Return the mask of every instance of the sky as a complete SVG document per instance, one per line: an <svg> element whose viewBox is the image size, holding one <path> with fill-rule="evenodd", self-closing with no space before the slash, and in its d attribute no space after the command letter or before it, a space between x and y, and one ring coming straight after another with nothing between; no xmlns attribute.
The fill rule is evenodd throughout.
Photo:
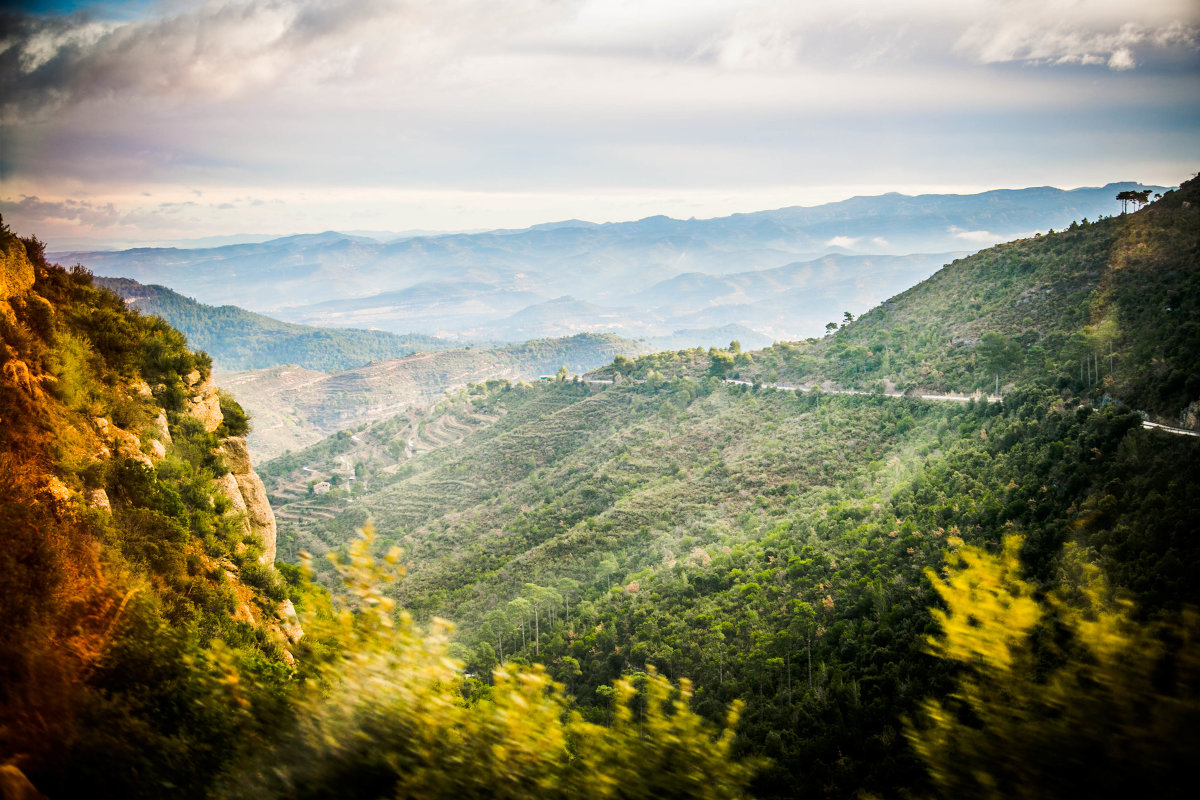
<svg viewBox="0 0 1200 800"><path fill-rule="evenodd" d="M3 4L0 14L0 212L11 229L45 239L52 249L172 242L239 233L283 234L329 230L478 230L573 218L612 222L660 214L689 218L833 201L859 194L953 192L1049 185L1069 188L1129 180L1173 186L1200 171L1200 3L1195 0L826 0L176 0L106 3L38 0Z"/></svg>

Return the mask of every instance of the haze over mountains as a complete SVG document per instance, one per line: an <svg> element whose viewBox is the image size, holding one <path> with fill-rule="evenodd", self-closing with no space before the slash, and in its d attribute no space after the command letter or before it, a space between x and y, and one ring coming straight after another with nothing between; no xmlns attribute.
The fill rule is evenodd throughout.
<svg viewBox="0 0 1200 800"><path fill-rule="evenodd" d="M527 229L412 237L392 241L335 232L285 237L266 242L191 249L161 248L50 254L62 263L81 263L97 274L163 285L208 304L234 304L294 322L432 335L465 341L512 341L593 331L650 339L679 331L739 325L770 339L797 339L815 335L846 309L856 314L926 277L955 257L996 242L1117 212L1115 194L1141 185L1120 183L1068 191L1047 187L957 195L859 197L811 208L793 207L706 220L679 220L657 215L632 222L600 224L576 220L542 224Z"/></svg>
<svg viewBox="0 0 1200 800"><path fill-rule="evenodd" d="M491 379L522 381L553 374L563 365L578 375L612 362L616 355L635 356L649 352L649 346L610 335L583 334L494 348L459 348L375 362L365 366L331 374L292 366L283 366L222 375L221 381L256 420L248 443L257 458L275 457L288 449L297 450L351 427L380 420L413 407L435 402L447 391Z"/></svg>

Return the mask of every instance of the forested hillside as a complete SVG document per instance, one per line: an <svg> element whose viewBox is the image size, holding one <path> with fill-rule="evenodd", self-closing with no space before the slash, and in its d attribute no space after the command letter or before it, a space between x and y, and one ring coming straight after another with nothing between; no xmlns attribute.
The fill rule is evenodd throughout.
<svg viewBox="0 0 1200 800"><path fill-rule="evenodd" d="M162 286L146 285L124 278L95 278L96 284L111 290L143 313L159 316L185 335L193 348L207 352L218 370L226 372L267 368L291 363L310 370L333 372L355 368L376 361L399 358L419 352L431 352L456 346L431 336L416 334L400 335L386 332L341 328L320 328L284 322L231 305L217 307L200 303Z"/></svg>
<svg viewBox="0 0 1200 800"><path fill-rule="evenodd" d="M85 271L46 264L40 242L0 230L0 612L0 770L6 791L117 797L763 797L1184 795L1200 713L1200 543L1200 438L1144 427L1142 412L1194 426L1200 185L1194 180L1142 211L978 253L821 339L749 352L738 347L616 358L595 379L475 380L431 405L368 421L264 466L262 482L248 463L246 411L211 382L211 362L161 319L133 312ZM941 401L884 393L890 387L968 391L990 385L1004 400ZM567 340L525 346L547 371L576 345ZM788 381L825 390L775 389ZM395 373L362 371L383 384Z"/></svg>
<svg viewBox="0 0 1200 800"><path fill-rule="evenodd" d="M1200 391L1195 343L1200 191L1195 180L1142 211L998 247L959 262L825 338L744 353L737 348L620 358L597 376L616 385L564 381L546 385L476 384L428 411L376 423L266 466L268 489L281 510L280 552L342 550L369 518L383 542L401 545L409 575L391 594L421 618L446 616L462 623L454 644L482 682L497 663L541 663L575 695L586 718L607 721L612 677L651 670L694 681L696 710L715 716L734 698L746 704L735 752L771 758L753 786L764 797L941 794L950 797L1174 792L1185 783L1190 732L1200 723L1197 601L1200 439L1144 429L1139 410L1186 422ZM996 386L998 373L1004 402L939 402L883 395L884 388L969 391ZM860 396L774 390L776 383L864 389ZM307 493L322 478L332 490Z"/></svg>
<svg viewBox="0 0 1200 800"><path fill-rule="evenodd" d="M1200 395L1200 299L1199 188L1194 180L1141 211L1077 225L1053 235L1011 242L955 262L927 280L845 326L843 316L830 321L843 326L826 338L768 348L738 373L751 380L817 383L827 380L844 387L877 388L885 383L905 390L966 391L1034 383L1077 397L1118 400L1178 425L1195 426Z"/></svg>

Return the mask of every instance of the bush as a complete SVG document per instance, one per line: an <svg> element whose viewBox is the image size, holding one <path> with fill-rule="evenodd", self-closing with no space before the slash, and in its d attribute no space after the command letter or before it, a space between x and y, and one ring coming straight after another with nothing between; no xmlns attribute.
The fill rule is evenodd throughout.
<svg viewBox="0 0 1200 800"><path fill-rule="evenodd" d="M272 566L252 562L241 566L240 576L243 583L261 590L266 596L277 602L282 602L288 598L288 589L276 571Z"/></svg>
<svg viewBox="0 0 1200 800"><path fill-rule="evenodd" d="M223 420L217 431L217 435L222 438L229 437L245 436L251 431L250 417L230 393L224 390L219 390L218 395L220 408Z"/></svg>

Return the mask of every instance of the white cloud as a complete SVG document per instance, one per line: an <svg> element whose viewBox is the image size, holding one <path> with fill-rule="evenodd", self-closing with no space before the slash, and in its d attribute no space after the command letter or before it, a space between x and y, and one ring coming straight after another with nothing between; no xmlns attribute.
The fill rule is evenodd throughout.
<svg viewBox="0 0 1200 800"><path fill-rule="evenodd" d="M851 248L861 239L858 237L852 237L840 235L831 238L824 243L826 247Z"/></svg>
<svg viewBox="0 0 1200 800"><path fill-rule="evenodd" d="M1002 241L1005 238L985 230L977 230L971 231L965 230L952 226L948 230L955 238L975 244L992 244Z"/></svg>
<svg viewBox="0 0 1200 800"><path fill-rule="evenodd" d="M1114 71L1132 70L1137 64L1136 51L1148 52L1176 49L1194 53L1200 45L1200 14L1195 3L1170 0L1138 5L1112 0L1094 0L1085 7L1070 0L1016 0L988 7L977 21L965 30L954 44L954 51L986 64L1013 62L1053 65L1106 65Z"/></svg>
<svg viewBox="0 0 1200 800"><path fill-rule="evenodd" d="M1132 51L1128 48L1122 47L1113 51L1108 60L1107 64L1110 69L1121 71L1131 69L1136 66Z"/></svg>
<svg viewBox="0 0 1200 800"><path fill-rule="evenodd" d="M96 22L83 15L60 17L15 17L0 47L0 95L9 121L74 102L121 97L161 97L185 101L235 98L290 82L313 85L392 74L409 81L432 69L436 72L474 48L517 36L527 25L560 16L572 4L553 0L515 0L503 4L479 0L345 0L336 4L318 0L247 0L243 2L204 1L187 4L163 3L159 15L120 22Z"/></svg>

